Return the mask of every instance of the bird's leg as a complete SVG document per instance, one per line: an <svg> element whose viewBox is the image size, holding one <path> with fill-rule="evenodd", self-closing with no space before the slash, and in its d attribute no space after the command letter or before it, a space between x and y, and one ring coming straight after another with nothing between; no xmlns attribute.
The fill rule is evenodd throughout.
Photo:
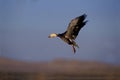
<svg viewBox="0 0 120 80"><path fill-rule="evenodd" d="M76 50L73 44L72 47L74 53L75 55Z"/></svg>

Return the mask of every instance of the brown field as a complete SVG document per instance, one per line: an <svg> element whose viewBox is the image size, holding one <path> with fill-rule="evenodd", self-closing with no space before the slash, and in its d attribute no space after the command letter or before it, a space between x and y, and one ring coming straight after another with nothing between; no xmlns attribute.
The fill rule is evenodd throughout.
<svg viewBox="0 0 120 80"><path fill-rule="evenodd" d="M59 59L49 62L24 62L18 61L2 58L0 58L0 80L120 80L120 66L113 65L104 63L96 62L91 61L91 62L84 61L72 60Z"/></svg>

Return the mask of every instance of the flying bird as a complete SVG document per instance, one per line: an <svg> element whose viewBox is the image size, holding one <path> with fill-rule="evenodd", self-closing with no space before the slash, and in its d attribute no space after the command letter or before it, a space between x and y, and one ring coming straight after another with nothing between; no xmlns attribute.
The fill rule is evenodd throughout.
<svg viewBox="0 0 120 80"><path fill-rule="evenodd" d="M85 14L82 15L77 17L71 20L71 21L68 26L67 30L63 33L58 34L54 33L51 34L47 37L49 38L53 38L58 37L68 44L72 46L73 51L75 54L76 50L75 47L79 48L78 44L75 42L75 40L78 34L81 29L87 22L87 19L85 22L85 19L87 15Z"/></svg>

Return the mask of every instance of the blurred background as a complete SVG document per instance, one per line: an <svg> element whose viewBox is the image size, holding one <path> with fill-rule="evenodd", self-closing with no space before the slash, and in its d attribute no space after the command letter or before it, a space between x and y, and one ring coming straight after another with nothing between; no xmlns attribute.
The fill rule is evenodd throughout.
<svg viewBox="0 0 120 80"><path fill-rule="evenodd" d="M66 60L70 61L75 60L79 61L83 61L83 63L88 61L97 63L98 62L112 65L113 66L119 66L120 64L120 22L119 24L120 18L120 1L118 0L62 0L58 1L54 0L0 0L0 51L1 67L4 63L8 64L6 62L10 59L15 60L11 62L8 63L11 63L15 61L20 61L29 63L50 62L54 61L58 63L60 58L60 63L64 63L64 60L67 64ZM77 51L75 55L73 53L71 47L59 39L60 38L49 39L48 36L51 33L60 33L64 32L67 28L68 25L71 20L72 19L83 14L87 14L87 18L88 22L80 32L76 40L80 47ZM12 65L19 63L17 62Z"/></svg>

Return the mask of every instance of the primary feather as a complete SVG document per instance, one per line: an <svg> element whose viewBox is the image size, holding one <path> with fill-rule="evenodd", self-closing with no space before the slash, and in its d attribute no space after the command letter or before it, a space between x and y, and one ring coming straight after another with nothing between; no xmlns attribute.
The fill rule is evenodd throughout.
<svg viewBox="0 0 120 80"><path fill-rule="evenodd" d="M81 28L85 25L87 21L84 21L86 17L86 14L84 14L80 16L75 18L76 19L72 19L70 23L69 24L69 25L65 34L65 37L72 39L75 39L77 36Z"/></svg>

